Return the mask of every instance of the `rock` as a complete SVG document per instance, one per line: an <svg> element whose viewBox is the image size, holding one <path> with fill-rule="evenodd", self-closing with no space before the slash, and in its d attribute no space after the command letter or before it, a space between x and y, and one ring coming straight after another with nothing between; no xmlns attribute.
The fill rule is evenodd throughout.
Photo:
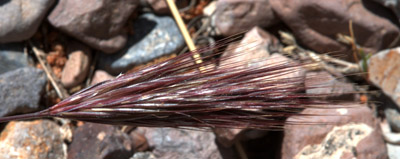
<svg viewBox="0 0 400 159"><path fill-rule="evenodd" d="M123 28L139 2L140 1L134 0L92 0L88 1L72 0L60 0L48 17L49 23L56 28L94 48L107 53L112 53L121 49L125 46L127 35L123 32Z"/></svg>
<svg viewBox="0 0 400 159"><path fill-rule="evenodd" d="M101 70L96 70L94 73L93 77L92 78L91 85L95 85L94 84L102 82L108 80L114 79L115 77L109 74L105 71Z"/></svg>
<svg viewBox="0 0 400 159"><path fill-rule="evenodd" d="M179 30L174 21L171 17L165 16L157 16L151 13L147 13L142 15L134 21L133 27L135 30L135 34L129 38L127 43L127 47L117 54L100 56L99 61L99 67L103 69L112 74L116 75L126 71L130 69L134 66L140 64L148 62L156 58L169 54L173 53L177 51L184 46L184 40Z"/></svg>
<svg viewBox="0 0 400 159"><path fill-rule="evenodd" d="M277 23L279 20L272 9L269 0L250 0L246 1L228 0L218 0L217 4L215 16L216 26L218 30L222 35L227 36L242 32L250 29L256 26L263 27L267 27Z"/></svg>
<svg viewBox="0 0 400 159"><path fill-rule="evenodd" d="M132 139L133 139L134 143L134 151L137 152L141 152L147 150L149 147L146 137L142 134L136 131L133 131L129 134Z"/></svg>
<svg viewBox="0 0 400 159"><path fill-rule="evenodd" d="M215 134L218 142L222 144L222 145L226 147L230 147L236 142L237 142L241 135L246 129L237 129L219 128L215 128L214 131Z"/></svg>
<svg viewBox="0 0 400 159"><path fill-rule="evenodd" d="M212 132L208 132L189 130L169 128L149 128L139 127L136 131L145 134L150 146L154 148L153 153L156 158L160 158L164 159L171 158L176 158L180 159L189 158L209 158L216 159L221 158L216 145L214 141L215 137Z"/></svg>
<svg viewBox="0 0 400 159"><path fill-rule="evenodd" d="M9 122L2 132L0 138L0 158L5 159L25 158L46 159L61 159L66 158L67 154L67 146L64 141L67 135L57 124L49 120L34 120L36 121L20 122Z"/></svg>
<svg viewBox="0 0 400 159"><path fill-rule="evenodd" d="M308 114L317 114L321 116L290 117L287 121L290 122L298 122L303 123L307 122L318 123L333 123L331 124L301 125L286 125L282 149L282 159L303 158L344 158L349 159L353 158L374 159L387 159L387 153L381 130L377 119L373 117L372 111L364 105L350 104L348 106L354 106L354 108L324 109L307 108L301 113ZM327 116L322 116L325 114L330 114Z"/></svg>
<svg viewBox="0 0 400 159"><path fill-rule="evenodd" d="M215 127L214 132L217 138L217 140L222 146L229 147L233 146L235 143L236 142L241 141L245 141L262 137L267 134L267 131L258 130L244 129L234 129L220 128L216 128Z"/></svg>
<svg viewBox="0 0 400 159"><path fill-rule="evenodd" d="M67 47L68 61L66 62L62 72L61 81L65 88L70 88L78 85L85 80L89 70L90 64L91 55L91 51L90 48L86 47L86 46L79 43L71 42Z"/></svg>
<svg viewBox="0 0 400 159"><path fill-rule="evenodd" d="M2 1L0 9L0 43L17 42L21 41L26 40L32 37L37 30L47 12L50 8L54 2L54 0L32 0L28 1L22 0L10 0L6 1Z"/></svg>
<svg viewBox="0 0 400 159"><path fill-rule="evenodd" d="M399 145L387 144L388 153L389 159L400 159L400 147Z"/></svg>
<svg viewBox="0 0 400 159"><path fill-rule="evenodd" d="M74 137L68 151L68 159L81 159L85 158L108 159L112 158L115 159L125 159L131 157L133 154L133 147L131 138L126 134L121 131L114 126L109 125L89 123L85 123L84 125L77 128L74 132Z"/></svg>
<svg viewBox="0 0 400 159"><path fill-rule="evenodd" d="M138 152L134 154L130 159L156 159L156 157L150 152Z"/></svg>
<svg viewBox="0 0 400 159"><path fill-rule="evenodd" d="M400 106L400 66L399 68L400 60L400 47L397 48L386 50L380 52L372 56L369 60L368 64L369 80L375 85L382 89L384 93L390 97L396 103L399 108Z"/></svg>
<svg viewBox="0 0 400 159"><path fill-rule="evenodd" d="M277 50L281 47L277 38L270 34L264 31L258 27L254 27L253 29L246 33L243 39L238 44L234 43L230 45L221 57L225 60L221 60L220 67L231 66L233 63L239 67L245 67L262 66L267 64L266 60L270 55L271 51Z"/></svg>
<svg viewBox="0 0 400 159"><path fill-rule="evenodd" d="M400 4L398 0L371 0L377 2L390 9L394 12L399 20L400 20Z"/></svg>
<svg viewBox="0 0 400 159"><path fill-rule="evenodd" d="M17 69L22 67L26 67L29 66L29 60L28 56L24 53L23 48L24 50L24 44L22 43L10 43L6 44L0 44L0 74Z"/></svg>
<svg viewBox="0 0 400 159"><path fill-rule="evenodd" d="M153 9L154 13L161 14L165 14L170 13L169 7L168 6L166 2L167 1L153 0L146 0L148 5Z"/></svg>
<svg viewBox="0 0 400 159"><path fill-rule="evenodd" d="M400 132L400 112L396 109L390 108L386 108L384 111L385 116L389 123L391 127L394 132Z"/></svg>
<svg viewBox="0 0 400 159"><path fill-rule="evenodd" d="M350 83L344 82L334 77L329 73L325 71L321 71L319 72L308 72L307 71L305 80L306 92L308 94L319 95L323 94L327 94L330 96L328 97L321 97L323 98L346 100L354 101L356 97L355 96L354 92L356 92L353 85ZM314 88L317 87L319 88Z"/></svg>
<svg viewBox="0 0 400 159"><path fill-rule="evenodd" d="M28 67L24 67L0 75L0 117L10 115L21 113L27 113L40 110L39 104L41 96L44 90L47 79L45 74L43 70Z"/></svg>
<svg viewBox="0 0 400 159"><path fill-rule="evenodd" d="M398 27L388 19L392 16L388 13L384 11L381 6L372 4L367 1L355 0L337 0L333 1L305 0L300 1L296 0L273 0L275 1L270 1L271 5L280 18L291 28L297 40L307 47L317 52L323 53L330 52L341 52L346 53L347 60L352 60L352 56L348 56L351 49L348 45L340 43L336 40L338 34L349 35L349 21L352 21L356 42L361 46L365 52L374 53L378 50L386 48L399 36L400 32Z"/></svg>

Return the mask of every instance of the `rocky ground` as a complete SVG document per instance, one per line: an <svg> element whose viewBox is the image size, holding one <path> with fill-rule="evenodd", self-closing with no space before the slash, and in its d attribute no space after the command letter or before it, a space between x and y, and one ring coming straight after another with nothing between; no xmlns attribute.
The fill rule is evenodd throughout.
<svg viewBox="0 0 400 159"><path fill-rule="evenodd" d="M396 0L252 0L245 1L228 0L176 0L180 12L196 44L203 46L236 34L246 32L240 43L245 45L253 41L262 42L255 49L230 59L247 66L255 59L292 61L304 58L319 59L324 62L323 68L316 70L295 70L293 76L313 77L327 76L332 78L325 81L315 80L305 81L304 85L326 84L331 87L306 90L308 94L336 93L334 100L345 100L354 105L363 105L361 109L342 109L333 113L347 116L313 117L309 121L340 123L336 125L326 125L286 126L284 131L268 131L241 129L218 129L207 131L167 128L153 128L104 125L61 119L47 119L9 122L1 125L0 146L0 158L33 158L42 159L79 158L120 159L185 158L284 158L357 158L370 159L385 158L400 159L400 2ZM105 0L91 1L69 0L9 0L0 2L0 117L38 111L56 104L66 97L86 87L102 81L115 78L118 74L140 70L143 66L170 58L187 51L185 42L165 2L161 0ZM348 92L358 92L362 89L371 93L346 96L340 94ZM307 108L302 113L325 113L320 111L333 111ZM222 56L231 56L242 50L228 49ZM349 79L337 78L345 74ZM289 117L288 121L302 120Z"/></svg>

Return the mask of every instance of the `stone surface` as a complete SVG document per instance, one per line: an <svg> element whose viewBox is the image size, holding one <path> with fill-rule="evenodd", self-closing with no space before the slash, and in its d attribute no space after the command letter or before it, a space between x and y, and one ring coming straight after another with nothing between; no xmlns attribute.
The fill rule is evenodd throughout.
<svg viewBox="0 0 400 159"><path fill-rule="evenodd" d="M22 0L9 0L0 2L0 43L16 42L26 40L32 37L37 30L47 12L55 1L56 0L32 0L28 1Z"/></svg>
<svg viewBox="0 0 400 159"><path fill-rule="evenodd" d="M74 137L68 151L68 159L81 159L85 158L107 159L125 159L131 157L133 154L133 142L129 136L118 129L114 126L101 124L87 123L77 128L74 132Z"/></svg>
<svg viewBox="0 0 400 159"><path fill-rule="evenodd" d="M222 35L227 36L242 32L250 29L256 26L265 27L271 26L279 21L272 8L268 0L249 0L245 1L231 0L219 0L217 3L215 18L216 26L218 30Z"/></svg>
<svg viewBox="0 0 400 159"><path fill-rule="evenodd" d="M127 43L127 47L118 53L110 55L104 55L99 58L99 67L114 75L117 75L126 71L130 69L134 66L140 64L148 62L156 58L169 54L173 53L177 51L184 46L184 40L179 30L174 21L171 17L165 16L157 16L151 13L147 13L138 17L134 22L133 27L135 30L135 34L129 38Z"/></svg>
<svg viewBox="0 0 400 159"><path fill-rule="evenodd" d="M248 32L247 32L242 40L238 43L230 44L222 56L223 60L221 60L220 67L230 66L230 65L234 64L240 67L250 67L256 66L254 67L265 65L267 64L266 60L270 55L271 51L277 50L281 47L277 38L258 27L255 27Z"/></svg>
<svg viewBox="0 0 400 159"><path fill-rule="evenodd" d="M95 85L94 84L108 80L114 79L115 77L109 74L105 71L101 70L96 70L94 73L93 77L92 78L91 85Z"/></svg>
<svg viewBox="0 0 400 159"><path fill-rule="evenodd" d="M167 1L157 0L146 0L146 1L151 8L152 8L155 13L159 14L163 14L170 13L170 11L166 2Z"/></svg>
<svg viewBox="0 0 400 159"><path fill-rule="evenodd" d="M221 158L221 156L214 141L216 136L211 132L188 130L169 128L147 128L139 127L136 131L143 133L146 137L149 143L150 147L154 147L153 153L156 158L168 159L171 158L181 159L192 158L200 158L207 159L205 158L216 159Z"/></svg>
<svg viewBox="0 0 400 159"><path fill-rule="evenodd" d="M150 152L138 152L134 154L130 159L156 159L156 157Z"/></svg>
<svg viewBox="0 0 400 159"><path fill-rule="evenodd" d="M34 120L36 121L22 122L9 122L2 132L0 138L0 158L5 159L30 159L28 158L37 159L65 159L67 156L67 145L63 142L67 137L67 133L62 130L60 126L53 122L49 120Z"/></svg>
<svg viewBox="0 0 400 159"><path fill-rule="evenodd" d="M385 116L389 123L392 129L392 131L396 132L400 132L400 111L399 113L398 109L390 108L386 108L384 111Z"/></svg>
<svg viewBox="0 0 400 159"><path fill-rule="evenodd" d="M389 159L400 159L400 146L398 145L387 144L388 153Z"/></svg>
<svg viewBox="0 0 400 159"><path fill-rule="evenodd" d="M379 50L389 47L391 44L400 33L399 29L395 24L390 21L391 14L378 5L374 5L367 1L355 0L337 0L331 1L309 0L276 0L270 2L274 10L278 15L291 29L293 31L296 38L301 44L313 50L321 53L336 52L350 53L351 49L348 45L340 43L336 40L338 34L349 35L349 21L351 20L353 24L353 29L356 41L360 46L364 47L364 51L371 53L374 53ZM349 54L343 54L347 56L346 60L353 60Z"/></svg>
<svg viewBox="0 0 400 159"><path fill-rule="evenodd" d="M147 150L149 147L149 145L145 136L143 136L145 135L136 131L133 131L129 133L130 136L134 142L134 151L137 152L141 152Z"/></svg>
<svg viewBox="0 0 400 159"><path fill-rule="evenodd" d="M44 90L47 79L45 74L43 70L27 67L22 68L18 69L0 75L0 116L4 116L16 114L21 113L26 113L36 111L40 108L39 104L41 96Z"/></svg>
<svg viewBox="0 0 400 159"><path fill-rule="evenodd" d="M321 71L317 72L308 72L306 73L305 84L306 88L310 88L306 90L306 93L316 95L327 94L331 95L327 98L332 99L349 100L353 100L353 102L355 98L355 94L352 92L355 92L354 86L350 83L345 82L335 78L329 73L325 71ZM317 88L312 88L313 87L319 87Z"/></svg>
<svg viewBox="0 0 400 159"><path fill-rule="evenodd" d="M125 46L127 35L123 32L123 28L139 2L136 0L91 0L87 1L73 0L60 0L48 17L48 19L51 25L58 29L96 49L109 53L115 52L121 49Z"/></svg>
<svg viewBox="0 0 400 159"><path fill-rule="evenodd" d="M308 114L316 114L320 115L329 114L328 116L317 116L291 117L286 121L291 122L298 122L303 123L307 122L320 123L333 123L331 124L303 125L286 125L282 149L282 158L287 159L298 158L296 159L307 158L326 158L349 159L353 158L374 159L387 159L387 151L380 127L377 119L373 117L372 111L367 106L354 104L355 108L323 109L317 109L307 108L301 113Z"/></svg>
<svg viewBox="0 0 400 159"><path fill-rule="evenodd" d="M27 67L29 64L29 59L27 55L23 52L24 47L24 43L10 43L6 44L0 44L0 74L17 69L23 67Z"/></svg>
<svg viewBox="0 0 400 159"><path fill-rule="evenodd" d="M382 89L384 93L390 97L396 103L399 108L400 106L400 50L400 46L398 48L386 50L380 52L372 56L369 60L368 66L369 76L369 80L374 84Z"/></svg>
<svg viewBox="0 0 400 159"><path fill-rule="evenodd" d="M70 42L67 47L68 60L66 62L62 72L61 79L62 84L67 88L70 88L78 85L85 80L89 70L91 57L91 49L86 46L82 44L74 42Z"/></svg>

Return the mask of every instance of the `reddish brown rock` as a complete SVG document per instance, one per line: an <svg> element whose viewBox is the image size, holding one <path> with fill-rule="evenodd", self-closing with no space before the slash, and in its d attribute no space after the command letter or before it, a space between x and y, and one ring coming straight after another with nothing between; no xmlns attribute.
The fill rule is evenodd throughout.
<svg viewBox="0 0 400 159"><path fill-rule="evenodd" d="M167 1L161 0L146 0L148 4L152 8L155 13L161 14L165 14L170 13L170 11L168 6L166 2Z"/></svg>
<svg viewBox="0 0 400 159"><path fill-rule="evenodd" d="M67 145L63 142L67 137L67 133L63 131L60 126L53 122L49 120L35 120L37 121L21 122L10 122L5 128L2 132L0 138L0 158L5 159L14 159L18 158L23 159L31 158L40 159L61 159L66 158L67 154Z"/></svg>
<svg viewBox="0 0 400 159"><path fill-rule="evenodd" d="M271 6L268 0L249 0L245 1L231 0L218 0L217 4L215 16L216 27L221 34L227 36L242 32L250 29L256 26L265 27L271 26L279 21L277 17L273 11Z"/></svg>
<svg viewBox="0 0 400 159"><path fill-rule="evenodd" d="M287 122L298 122L303 123L307 122L320 123L333 123L331 124L303 125L286 125L282 149L282 159L291 159L295 158L299 159L306 158L313 158L317 159L324 158L350 159L354 158L373 159L387 159L387 151L377 119L373 117L373 113L368 107L355 104L356 108L324 109L306 109L301 113L308 114L317 114L321 115L325 114L329 114L329 116L290 117Z"/></svg>
<svg viewBox="0 0 400 159"><path fill-rule="evenodd" d="M277 38L258 27L255 27L248 32L247 32L242 40L238 43L231 44L226 50L222 56L222 58L228 58L221 61L220 67L228 66L234 64L241 67L259 66L266 65L266 60L270 55L271 51L277 50L281 47Z"/></svg>
<svg viewBox="0 0 400 159"><path fill-rule="evenodd" d="M68 159L87 159L91 158L102 159L125 159L131 157L133 154L133 142L129 135L124 133L118 129L114 126L101 124L85 123L84 125L77 128L74 132L74 136L71 144L68 151Z"/></svg>
<svg viewBox="0 0 400 159"><path fill-rule="evenodd" d="M274 0L270 1L271 5L280 18L289 26L294 33L295 37L304 45L320 53L332 52L332 51L336 52L340 51L349 53L351 49L346 45L336 41L338 33L339 34L349 35L349 21L352 20L356 41L360 46L364 47L364 51L374 53L379 50L389 47L391 44L400 33L399 28L388 19L391 17L389 13L382 10L382 6L370 4L368 1L354 0L335 0L331 1L309 0ZM352 56L348 56L348 59L351 60Z"/></svg>
<svg viewBox="0 0 400 159"><path fill-rule="evenodd" d="M91 85L95 85L94 84L108 80L114 79L115 77L109 74L105 71L101 70L96 70L92 78Z"/></svg>
<svg viewBox="0 0 400 159"><path fill-rule="evenodd" d="M79 85L81 83L85 80L89 70L91 55L91 49L82 44L74 42L70 42L67 48L68 59L64 66L63 71L61 77L61 81L64 86L64 87L69 88Z"/></svg>
<svg viewBox="0 0 400 159"><path fill-rule="evenodd" d="M369 80L377 86L381 88L385 94L389 96L395 102L396 102L398 107L400 107L400 50L399 46L398 48L387 50L382 51L372 56L369 60L368 68L369 74Z"/></svg>
<svg viewBox="0 0 400 159"><path fill-rule="evenodd" d="M139 2L136 0L91 0L87 1L73 0L60 0L48 17L50 24L69 35L74 37L92 47L107 53L113 53L123 48L127 40L127 35L123 32L123 28Z"/></svg>

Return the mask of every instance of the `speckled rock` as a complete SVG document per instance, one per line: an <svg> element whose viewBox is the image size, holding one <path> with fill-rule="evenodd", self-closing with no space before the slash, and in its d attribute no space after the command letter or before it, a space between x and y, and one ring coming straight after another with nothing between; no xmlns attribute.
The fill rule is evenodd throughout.
<svg viewBox="0 0 400 159"><path fill-rule="evenodd" d="M275 14L268 0L249 0L245 1L231 0L218 0L217 4L215 16L216 27L221 34L227 36L242 32L250 29L256 26L265 27L270 26L280 21Z"/></svg>
<svg viewBox="0 0 400 159"><path fill-rule="evenodd" d="M26 40L32 37L37 30L47 12L55 1L56 0L28 0L30 1L22 0L6 0L1 2L0 7L0 43L17 42L21 41Z"/></svg>
<svg viewBox="0 0 400 159"><path fill-rule="evenodd" d="M324 109L317 109L307 108L301 113L308 114L319 114L317 115L329 114L329 116L319 116L291 117L286 121L293 122L333 123L331 124L303 125L286 125L282 149L282 159L325 158L350 159L354 158L373 159L387 159L387 152L385 143L382 137L382 133L377 119L373 117L373 113L368 107L360 105L353 104L354 108Z"/></svg>
<svg viewBox="0 0 400 159"><path fill-rule="evenodd" d="M164 159L168 159L172 158L177 159L198 158L207 159L220 159L221 156L214 141L215 137L213 133L209 132L198 131L188 130L169 128L147 128L139 127L136 131L143 133L146 137L149 143L150 147L154 147L153 153L156 158Z"/></svg>
<svg viewBox="0 0 400 159"><path fill-rule="evenodd" d="M92 47L107 53L113 53L121 49L125 46L127 35L123 32L123 28L139 2L136 0L90 0L86 1L76 0L60 0L48 17L50 24L71 36L72 36Z"/></svg>
<svg viewBox="0 0 400 159"><path fill-rule="evenodd" d="M34 120L36 121L22 122L9 122L2 132L0 138L0 158L5 159L26 159L30 158L35 159L66 159L67 155L67 146L63 141L68 138L68 132L63 131L63 129L55 123L49 120Z"/></svg>
<svg viewBox="0 0 400 159"><path fill-rule="evenodd" d="M351 20L353 24L353 29L357 44L361 46L365 52L374 53L379 50L387 48L395 41L396 37L400 35L400 30L395 23L390 20L392 16L389 12L378 5L372 4L368 1L358 0L335 0L331 1L309 0L275 0L270 1L271 5L276 13L293 32L299 43L319 53L336 52L341 52L345 55L347 60L352 61L352 56L347 56L351 51L350 46L336 41L338 34L349 35L349 21Z"/></svg>
<svg viewBox="0 0 400 159"><path fill-rule="evenodd" d="M368 68L369 74L369 80L374 84L382 89L384 93L390 97L397 105L400 109L400 66L399 68L400 61L400 47L397 48L386 50L380 52L372 56L369 60Z"/></svg>
<svg viewBox="0 0 400 159"><path fill-rule="evenodd" d="M0 75L0 115L1 116L11 115L19 113L26 113L36 111L40 109L39 102L42 94L44 90L47 79L44 71L34 68L26 67L7 72Z"/></svg>
<svg viewBox="0 0 400 159"><path fill-rule="evenodd" d="M23 52L24 47L24 43L10 43L6 44L0 44L0 74L17 69L22 67L26 67L29 66L29 59L27 55Z"/></svg>
<svg viewBox="0 0 400 159"><path fill-rule="evenodd" d="M126 71L130 69L134 66L140 64L148 62L156 58L169 54L173 53L177 51L184 46L184 40L175 22L171 17L167 16L157 16L151 13L147 13L142 15L134 21L133 27L135 31L135 34L129 38L127 43L127 47L120 52L115 54L101 56L99 59L99 68L105 70L113 75L117 75Z"/></svg>
<svg viewBox="0 0 400 159"><path fill-rule="evenodd" d="M82 44L74 42L70 42L67 47L68 60L67 61L63 69L63 71L61 77L61 81L65 88L70 88L78 85L85 80L88 73L90 64L91 56L91 49L86 46Z"/></svg>
<svg viewBox="0 0 400 159"><path fill-rule="evenodd" d="M125 159L131 157L133 154L133 142L129 135L124 133L118 129L114 126L101 124L87 123L77 128L74 132L74 137L68 151L68 159L91 159L89 158L98 159Z"/></svg>

